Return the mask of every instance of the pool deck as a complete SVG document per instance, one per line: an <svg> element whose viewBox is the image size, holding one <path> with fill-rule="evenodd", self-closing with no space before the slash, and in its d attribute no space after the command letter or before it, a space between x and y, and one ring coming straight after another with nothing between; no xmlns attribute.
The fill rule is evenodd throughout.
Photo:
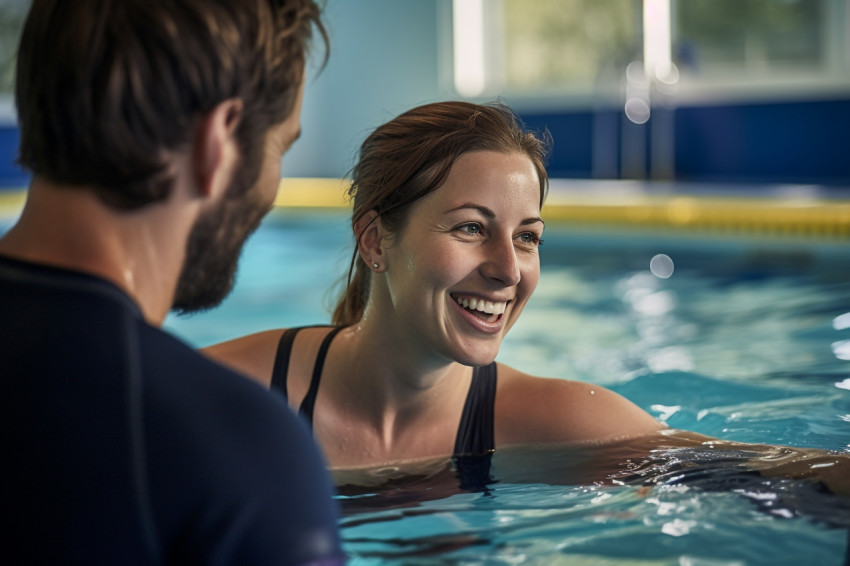
<svg viewBox="0 0 850 566"><path fill-rule="evenodd" d="M826 187L815 185L748 185L569 179L553 179L543 213L544 220L558 224L615 229L658 230L693 233L805 238L850 242L850 187ZM277 206L293 209L336 209L342 211L349 207L345 194L345 180L317 178L283 178L276 201ZM18 214L24 202L25 190L0 190L0 217Z"/></svg>

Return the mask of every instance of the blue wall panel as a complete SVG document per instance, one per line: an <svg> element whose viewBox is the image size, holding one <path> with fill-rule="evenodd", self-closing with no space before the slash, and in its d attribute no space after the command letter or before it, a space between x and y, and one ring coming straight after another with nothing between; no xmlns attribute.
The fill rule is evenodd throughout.
<svg viewBox="0 0 850 566"><path fill-rule="evenodd" d="M850 186L850 99L833 100L735 104L678 107L675 112L675 179L683 181L766 183L797 183ZM526 126L537 131L548 130L554 139L548 166L551 177L588 178L593 176L594 114L589 112L523 113L521 117ZM0 127L0 190L27 186L29 175L14 164L20 134L15 126ZM603 140L620 158L622 131L620 127L616 139ZM303 175L323 175L327 172L298 171ZM651 134L651 122L645 130Z"/></svg>
<svg viewBox="0 0 850 566"><path fill-rule="evenodd" d="M18 189L27 186L29 182L29 175L15 164L15 160L17 155L19 140L19 129L15 126L9 126L5 127L0 127L0 190L9 189Z"/></svg>
<svg viewBox="0 0 850 566"><path fill-rule="evenodd" d="M592 170L592 155L593 117L590 113L527 114L523 113L521 118L525 126L534 131L541 132L548 129L553 139L553 143L548 163L548 172L550 177L591 178Z"/></svg>
<svg viewBox="0 0 850 566"><path fill-rule="evenodd" d="M850 185L850 99L831 100L728 104L678 107L674 113L674 148L675 180L690 181ZM550 176L587 178L593 175L593 131L594 115L590 111L562 113L526 113L521 116L526 125L538 130L548 128L554 139L554 147L549 164ZM623 120L615 138L602 140L602 144L622 158ZM652 127L652 118L643 129L649 137L640 143L638 151L646 151L645 161L649 170ZM612 177L627 177L618 164Z"/></svg>
<svg viewBox="0 0 850 566"><path fill-rule="evenodd" d="M726 105L678 108L675 115L676 157L676 177L685 180L850 184L850 100L817 101Z"/></svg>

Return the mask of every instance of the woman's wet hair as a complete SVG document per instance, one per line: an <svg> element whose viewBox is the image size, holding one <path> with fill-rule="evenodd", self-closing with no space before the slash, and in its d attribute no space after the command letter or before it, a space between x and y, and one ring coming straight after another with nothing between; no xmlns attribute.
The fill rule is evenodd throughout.
<svg viewBox="0 0 850 566"><path fill-rule="evenodd" d="M548 177L544 166L550 143L548 132L539 135L524 128L510 107L500 103L480 104L458 101L450 101L423 105L406 112L379 127L367 137L360 148L358 161L352 170L348 193L353 203L352 226L356 227L364 216L374 209L389 233L398 233L404 228L411 206L417 201L442 186L458 158L467 152L488 151L523 154L531 160L539 178L541 207L548 191ZM336 325L353 325L362 318L368 297L371 272L359 254L356 243L344 290L333 313L332 322Z"/></svg>
<svg viewBox="0 0 850 566"><path fill-rule="evenodd" d="M311 0L33 0L21 37L16 74L16 100L21 136L18 163L36 174L65 185L91 188L105 202L119 209L133 209L168 198L172 187L171 154L191 145L198 119L227 99L239 99L243 103L236 137L243 160L242 167L259 174L266 134L271 127L284 121L294 110L314 29L328 42L318 5Z"/></svg>

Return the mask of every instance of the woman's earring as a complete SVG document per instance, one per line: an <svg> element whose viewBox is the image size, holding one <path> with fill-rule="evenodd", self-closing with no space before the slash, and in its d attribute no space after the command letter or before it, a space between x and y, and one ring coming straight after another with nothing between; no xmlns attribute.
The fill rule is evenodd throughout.
<svg viewBox="0 0 850 566"><path fill-rule="evenodd" d="M379 268L379 264L376 262L372 262L372 266L374 269L378 269Z"/></svg>

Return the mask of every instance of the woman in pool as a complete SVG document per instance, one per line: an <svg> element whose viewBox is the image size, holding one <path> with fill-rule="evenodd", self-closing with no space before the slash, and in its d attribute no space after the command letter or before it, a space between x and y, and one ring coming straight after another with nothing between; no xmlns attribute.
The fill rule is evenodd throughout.
<svg viewBox="0 0 850 566"><path fill-rule="evenodd" d="M414 108L379 127L363 142L349 191L353 201L352 226L356 242L348 284L332 317L333 326L270 330L208 347L206 352L287 396L290 405L306 417L332 469L368 468L406 461L486 456L498 448L525 445L610 445L630 439L628 449L639 458L657 447L701 446L762 451L772 449L719 441L691 433L659 434L666 427L630 401L600 386L582 382L536 377L494 361L504 338L532 294L540 276L539 250L544 224L540 216L549 181L543 164L547 147L543 139L523 130L508 107L443 101ZM762 462L749 462L766 475L825 478L831 488L847 493L848 459L823 452L768 453Z"/></svg>
<svg viewBox="0 0 850 566"><path fill-rule="evenodd" d="M332 318L334 326L268 331L212 346L205 351L285 394L291 406L307 417L331 467L363 467L405 460L486 453L502 446L533 443L609 441L656 432L663 426L634 404L607 389L586 383L536 377L494 361L500 346L537 285L540 274L539 250L544 223L539 214L549 184L544 166L545 141L521 129L511 111L504 106L445 101L412 109L378 128L363 142L349 192L353 199L353 227L356 243L353 274Z"/></svg>

